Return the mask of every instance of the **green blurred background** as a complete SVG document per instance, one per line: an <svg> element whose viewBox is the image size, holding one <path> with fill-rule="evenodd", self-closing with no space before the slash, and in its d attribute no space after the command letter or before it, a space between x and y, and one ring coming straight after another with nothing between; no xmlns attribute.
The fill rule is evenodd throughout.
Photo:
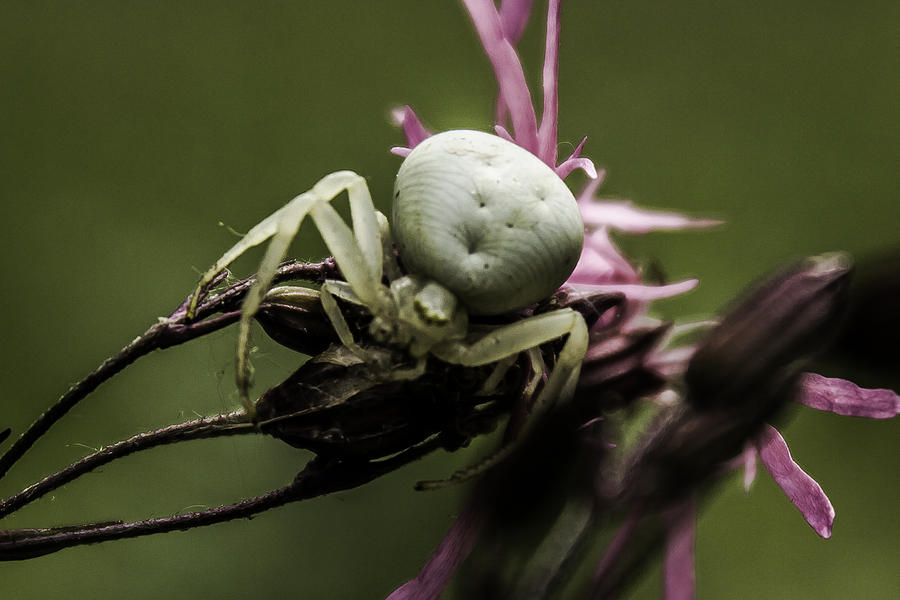
<svg viewBox="0 0 900 600"><path fill-rule="evenodd" d="M6 221L1 240L3 329L0 424L19 432L67 387L181 301L204 269L236 238L223 224L242 232L327 172L348 167L366 175L378 204L386 211L398 160L386 151L404 140L388 121L390 108L409 102L432 129L491 127L495 84L467 16L456 1L395 0L388 2L3 2L0 11L0 192ZM671 278L699 276L700 289L656 308L664 316L690 317L714 312L754 276L790 258L842 248L864 261L900 247L900 5L895 2L568 1L562 7L560 154L588 134L587 154L609 171L605 191L649 206L723 218L729 224L715 231L618 238L634 259L659 261ZM483 444L456 455L439 454L358 490L275 510L254 519L187 532L74 549L27 562L0 564L2 598L256 598L277 594L306 598L380 598L418 570L451 523L467 488L416 494L411 484L472 462ZM883 598L900 596L900 481L900 421L859 421L800 408L784 431L795 457L825 488L838 511L832 540L819 540L764 471L748 497L736 481L725 485L700 518L697 551L699 598ZM271 439L232 439L160 449L105 467L1 522L4 528L169 515L250 496L287 483L309 456ZM235 408L232 361L235 332L231 330L145 358L80 405L3 480L0 493L6 496L97 447L143 430ZM299 359L259 337L259 390L282 379ZM532 82L540 76L544 2L539 7L520 49ZM858 382L877 387L900 386L898 375L865 369L852 372ZM630 597L657 598L658 575L654 570ZM294 245L293 256L313 258L324 250L316 241ZM256 255L238 264L239 272L252 273ZM849 365L830 364L830 373L851 373Z"/></svg>

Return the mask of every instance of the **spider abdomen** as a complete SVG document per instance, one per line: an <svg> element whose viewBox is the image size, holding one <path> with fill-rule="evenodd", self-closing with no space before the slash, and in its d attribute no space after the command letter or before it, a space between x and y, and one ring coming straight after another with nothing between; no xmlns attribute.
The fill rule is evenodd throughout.
<svg viewBox="0 0 900 600"><path fill-rule="evenodd" d="M392 227L401 258L409 271L435 280L455 293L471 314L499 314L523 308L550 295L568 278L580 255L583 241L583 225L576 201L567 187L551 168L526 150L504 139L478 131L457 130L437 134L425 140L410 153L399 170L395 186Z"/></svg>

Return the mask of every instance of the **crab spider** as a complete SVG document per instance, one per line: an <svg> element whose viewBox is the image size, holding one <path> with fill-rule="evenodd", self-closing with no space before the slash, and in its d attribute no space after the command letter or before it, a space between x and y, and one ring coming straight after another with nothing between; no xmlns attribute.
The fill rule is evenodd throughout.
<svg viewBox="0 0 900 600"><path fill-rule="evenodd" d="M383 214L375 210L365 179L350 171L338 171L327 176L255 226L204 274L188 307L192 317L201 289L248 249L271 239L255 281L242 306L237 353L237 384L242 402L251 415L249 349L250 323L268 291L276 268L307 214L312 218L347 281L328 280L321 286L320 301L343 346L357 359L370 365L374 377L382 379L412 379L424 372L428 354L448 363L474 367L494 363L501 372L522 352L530 353L533 365L543 365L535 349L549 341L568 337L536 402L563 400L573 395L588 340L587 328L581 315L566 307L501 325L469 326L469 315L490 316L521 310L551 295L568 277L579 258L583 239L583 226L575 198L554 171L529 152L510 142L483 132L460 130L433 135L410 152L399 170L394 188L393 235ZM373 316L368 334L381 345L406 349L413 366L401 368L385 363L385 353L366 350L356 342L335 298L363 307ZM329 202L346 190L351 208L352 231ZM400 258L409 274L401 274L391 248L395 239ZM280 288L276 293L289 296L291 291Z"/></svg>

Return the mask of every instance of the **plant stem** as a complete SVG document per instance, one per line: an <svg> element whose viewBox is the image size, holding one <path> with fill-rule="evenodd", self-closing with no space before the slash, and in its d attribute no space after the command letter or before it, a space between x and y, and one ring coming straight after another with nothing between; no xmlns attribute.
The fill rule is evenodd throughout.
<svg viewBox="0 0 900 600"><path fill-rule="evenodd" d="M326 461L319 458L312 459L290 484L267 493L229 505L186 514L126 523L105 523L46 530L23 529L0 532L0 560L22 560L48 554L69 547L119 539L123 539L210 525L240 518L245 518L286 504L356 487L418 459L440 446L440 437L435 437L388 459L370 462Z"/></svg>
<svg viewBox="0 0 900 600"><path fill-rule="evenodd" d="M258 432L243 412L235 412L186 422L139 434L108 446L79 460L8 498L0 503L0 518L12 513L48 493L101 466L133 453L158 446L196 439L201 439Z"/></svg>
<svg viewBox="0 0 900 600"><path fill-rule="evenodd" d="M113 356L105 360L100 366L74 385L52 406L33 423L0 458L0 479L30 449L33 444L70 410L103 383L143 356L155 350L175 346L220 329L237 321L240 316L240 303L255 279L251 277L235 283L222 292L207 299L208 292L228 276L227 271L222 271L204 291L201 304L193 321L188 322L186 311L190 296L166 319L161 319ZM295 279L299 279L321 283L327 278L337 277L338 270L332 257L317 263L300 263L292 261L282 264L277 271L273 283ZM216 312L223 312L220 316L208 318ZM4 432L0 432L0 441L5 437Z"/></svg>

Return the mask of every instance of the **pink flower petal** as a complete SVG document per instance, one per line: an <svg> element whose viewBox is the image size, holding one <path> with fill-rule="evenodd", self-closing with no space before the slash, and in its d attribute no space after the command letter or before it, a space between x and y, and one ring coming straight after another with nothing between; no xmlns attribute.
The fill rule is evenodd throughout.
<svg viewBox="0 0 900 600"><path fill-rule="evenodd" d="M700 282L696 279L690 279L679 282L661 286L655 286L636 284L610 284L594 285L568 281L567 285L581 292L604 293L617 292L622 293L631 301L652 301L679 295L695 288Z"/></svg>
<svg viewBox="0 0 900 600"><path fill-rule="evenodd" d="M415 578L410 580L398 588L388 596L387 600L437 600L441 595L457 570L473 549L483 524L483 510L478 504L476 495L467 505L433 554Z"/></svg>
<svg viewBox="0 0 900 600"><path fill-rule="evenodd" d="M500 19L504 36L514 47L517 44L523 33L531 12L533 0L503 0L499 12Z"/></svg>
<svg viewBox="0 0 900 600"><path fill-rule="evenodd" d="M558 67L560 24L559 20L560 12L560 0L549 0L546 33L546 38L544 62L542 74L543 92L543 101L541 123L538 132L538 156L547 164L552 167L556 164L557 154L558 119Z"/></svg>
<svg viewBox="0 0 900 600"><path fill-rule="evenodd" d="M695 540L696 508L694 498L691 496L665 513L663 519L667 529L664 560L664 596L666 600L692 600L695 596L694 544Z"/></svg>
<svg viewBox="0 0 900 600"><path fill-rule="evenodd" d="M582 191L577 197L579 208L595 201L594 195L605 177L605 170L600 177L588 182L584 189ZM584 143L586 142L586 137L585 137L570 158L575 157L579 155Z"/></svg>
<svg viewBox="0 0 900 600"><path fill-rule="evenodd" d="M871 389L861 388L849 381L837 378L828 378L814 373L804 373L801 379L801 390L796 400L801 403L814 408L846 416L874 418L878 419L891 418L900 413L900 396L888 389Z"/></svg>
<svg viewBox="0 0 900 600"><path fill-rule="evenodd" d="M743 485L745 493L749 493L752 485L754 483L757 473L757 458L758 454L757 450L752 444L748 443L745 446L741 456L743 463L744 470Z"/></svg>
<svg viewBox="0 0 900 600"><path fill-rule="evenodd" d="M683 346L654 352L649 359L646 366L664 378L676 377L683 373L696 351L696 346Z"/></svg>
<svg viewBox="0 0 900 600"><path fill-rule="evenodd" d="M616 257L586 245L582 249L582 253L576 266L569 278L568 282L591 284L601 284L621 281L619 264Z"/></svg>
<svg viewBox="0 0 900 600"><path fill-rule="evenodd" d="M588 187L590 189L589 196L593 195L600 183L599 179L601 179L592 161L584 157L579 157L587 138L585 136L569 157L554 169L558 175L562 180L577 168L583 169L588 176L597 182L592 187L590 183Z"/></svg>
<svg viewBox="0 0 900 600"><path fill-rule="evenodd" d="M590 427L593 425L604 421L606 417L600 416L591 419L579 426L579 429L585 429ZM614 448L614 443L613 446Z"/></svg>
<svg viewBox="0 0 900 600"><path fill-rule="evenodd" d="M574 158L579 157L582 150L587 140L587 136L584 136L581 141L576 147L572 154L571 154L569 158Z"/></svg>
<svg viewBox="0 0 900 600"><path fill-rule="evenodd" d="M496 104L495 121L498 125L494 127L500 127L506 131L505 127L503 127L499 124L507 124L509 113L508 107L504 101L503 98L498 89L497 99ZM507 133L508 137L507 139L515 143L512 136Z"/></svg>
<svg viewBox="0 0 900 600"><path fill-rule="evenodd" d="M433 135L423 125L415 113L407 104L405 107L395 109L392 113L393 118L396 124L402 127L408 143L409 148L413 148L425 139Z"/></svg>
<svg viewBox="0 0 900 600"><path fill-rule="evenodd" d="M555 168L557 175L562 179L564 179L575 170L579 168L585 171L588 176L593 179L596 179L598 175L595 167L593 163L589 158L583 157L578 157L576 158L569 158Z"/></svg>
<svg viewBox="0 0 900 600"><path fill-rule="evenodd" d="M810 526L822 537L828 539L831 535L835 512L831 503L818 483L807 474L794 462L784 439L775 428L766 424L757 441L758 454L766 468L791 501L800 511Z"/></svg>
<svg viewBox="0 0 900 600"><path fill-rule="evenodd" d="M607 547L603 556L595 568L593 581L595 587L601 584L612 571L623 554L635 533L642 519L642 513L633 510L625 519L617 531Z"/></svg>
<svg viewBox="0 0 900 600"><path fill-rule="evenodd" d="M580 258L568 280L569 282L591 284L622 283L637 283L641 280L632 266L622 255L610 239L608 233L602 229L590 233L586 237Z"/></svg>
<svg viewBox="0 0 900 600"><path fill-rule="evenodd" d="M504 126L498 124L494 126L494 130L497 135L502 138L508 141L515 143L515 141L512 136Z"/></svg>
<svg viewBox="0 0 900 600"><path fill-rule="evenodd" d="M745 444L743 451L738 455L724 463L721 468L722 472L730 472L739 468L743 467L744 471L743 476L743 485L745 493L749 493L752 485L755 480L757 472L757 458L758 452L755 443L752 441Z"/></svg>
<svg viewBox="0 0 900 600"><path fill-rule="evenodd" d="M410 154L411 150L410 148L397 146L390 149L390 153L404 158Z"/></svg>
<svg viewBox="0 0 900 600"><path fill-rule="evenodd" d="M639 209L626 201L599 201L591 200L583 193L579 198L579 204L584 222L588 227L609 227L622 231L639 234L657 230L673 230L693 228L702 228L720 225L721 221L710 219L693 219L680 214Z"/></svg>
<svg viewBox="0 0 900 600"><path fill-rule="evenodd" d="M509 109L517 144L537 155L539 150L537 140L537 123L534 109L521 64L515 51L509 41L505 38L499 15L492 0L462 0L469 12L485 51L493 67L500 89L500 95Z"/></svg>

